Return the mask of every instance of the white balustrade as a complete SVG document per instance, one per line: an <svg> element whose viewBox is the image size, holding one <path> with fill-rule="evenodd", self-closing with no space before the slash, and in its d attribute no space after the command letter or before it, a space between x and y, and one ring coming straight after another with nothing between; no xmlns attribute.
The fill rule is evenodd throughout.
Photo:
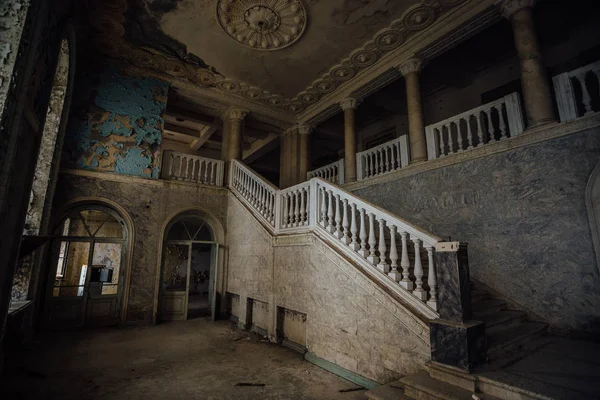
<svg viewBox="0 0 600 400"><path fill-rule="evenodd" d="M351 254L365 261L378 276L384 277L390 284L411 294L414 302L437 310L437 282L434 258L435 245L440 239L377 207L360 199L352 194L323 180L313 179L311 189L316 193L311 199L319 213L315 213L316 221L311 221L313 226ZM408 246L408 241L412 242L412 246ZM341 225L342 234L338 233ZM411 265L410 258L414 260Z"/></svg>
<svg viewBox="0 0 600 400"><path fill-rule="evenodd" d="M427 143L428 159L431 160L458 153L508 138L518 136L524 129L523 115L519 96L516 92L502 98L426 127L425 130Z"/></svg>
<svg viewBox="0 0 600 400"><path fill-rule="evenodd" d="M321 178L330 182L340 185L344 184L344 159L342 158L341 160L334 162L322 167L308 172L307 175L307 179L309 180L315 177Z"/></svg>
<svg viewBox="0 0 600 400"><path fill-rule="evenodd" d="M296 230L301 230L310 225L310 182L305 182L279 191L278 195L280 199L279 203L281 208L279 215L278 231L287 233Z"/></svg>
<svg viewBox="0 0 600 400"><path fill-rule="evenodd" d="M348 257L353 259L375 278L391 289L401 293L407 301L430 318L435 318L437 306L437 281L434 258L435 244L442 240L379 208L319 177L283 190L279 190L243 164L234 160L230 169L230 187L260 220L265 221L273 234L314 232L322 237Z"/></svg>
<svg viewBox="0 0 600 400"><path fill-rule="evenodd" d="M368 178L397 170L408 165L410 161L408 139L407 134L400 137L382 144L370 149L357 153L357 168L358 180L362 180Z"/></svg>
<svg viewBox="0 0 600 400"><path fill-rule="evenodd" d="M278 191L278 189L259 175L243 164L235 160L231 162L229 186L232 191L237 192L249 207L254 211L256 215L271 227L275 227Z"/></svg>
<svg viewBox="0 0 600 400"><path fill-rule="evenodd" d="M558 108L561 122L569 121L582 116L586 116L600 111L600 93L598 88L600 87L600 61L599 61L574 70L563 73L553 77L553 82L557 99Z"/></svg>
<svg viewBox="0 0 600 400"><path fill-rule="evenodd" d="M165 150L163 153L164 160L162 174L163 179L170 179L216 186L223 186L224 168L224 161L197 156L181 153L169 150Z"/></svg>

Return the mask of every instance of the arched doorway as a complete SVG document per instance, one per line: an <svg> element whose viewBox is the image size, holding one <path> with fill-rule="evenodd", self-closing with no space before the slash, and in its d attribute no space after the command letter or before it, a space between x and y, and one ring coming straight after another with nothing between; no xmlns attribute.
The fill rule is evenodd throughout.
<svg viewBox="0 0 600 400"><path fill-rule="evenodd" d="M184 320L210 315L214 321L216 314L216 285L219 245L215 239L214 231L207 222L195 212L191 211L179 215L168 224L164 236L162 264L159 298L159 321Z"/></svg>
<svg viewBox="0 0 600 400"><path fill-rule="evenodd" d="M49 280L46 311L46 326L52 329L62 329L86 326L109 326L119 323L121 305L124 289L128 244L128 229L122 217L111 208L101 205L82 205L71 209L62 219L55 229Z"/></svg>

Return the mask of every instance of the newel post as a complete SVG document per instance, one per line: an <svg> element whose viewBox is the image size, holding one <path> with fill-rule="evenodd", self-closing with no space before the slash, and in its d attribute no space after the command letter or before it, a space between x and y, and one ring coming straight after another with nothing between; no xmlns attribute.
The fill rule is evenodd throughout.
<svg viewBox="0 0 600 400"><path fill-rule="evenodd" d="M470 284L467 243L455 242L441 242L436 244L435 261L437 276L437 305L440 318L430 322L430 334L431 356L432 362L460 369L469 372L476 366L486 361L486 351L485 326L483 322L472 320Z"/></svg>

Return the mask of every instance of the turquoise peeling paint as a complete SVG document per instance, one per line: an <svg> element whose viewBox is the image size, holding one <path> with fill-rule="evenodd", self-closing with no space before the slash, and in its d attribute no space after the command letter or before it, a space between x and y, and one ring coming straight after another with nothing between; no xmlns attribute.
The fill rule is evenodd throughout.
<svg viewBox="0 0 600 400"><path fill-rule="evenodd" d="M79 78L81 83L76 94L78 107L71 116L65 146L65 156L70 164L78 168L111 172L157 179L159 175L159 148L162 141L163 113L166 106L165 102L169 84L153 78L124 76L117 70L108 68L101 71L85 71ZM122 137L115 141L116 136Z"/></svg>

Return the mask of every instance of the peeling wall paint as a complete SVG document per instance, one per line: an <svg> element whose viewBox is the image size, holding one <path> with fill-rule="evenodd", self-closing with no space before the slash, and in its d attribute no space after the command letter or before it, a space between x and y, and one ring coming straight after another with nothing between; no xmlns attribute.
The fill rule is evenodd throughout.
<svg viewBox="0 0 600 400"><path fill-rule="evenodd" d="M168 89L168 83L153 78L128 76L113 68L105 68L99 71L88 71L78 74L75 107L70 118L63 156L66 167L117 173L158 179L160 163L160 147L164 122L162 116L165 109Z"/></svg>

